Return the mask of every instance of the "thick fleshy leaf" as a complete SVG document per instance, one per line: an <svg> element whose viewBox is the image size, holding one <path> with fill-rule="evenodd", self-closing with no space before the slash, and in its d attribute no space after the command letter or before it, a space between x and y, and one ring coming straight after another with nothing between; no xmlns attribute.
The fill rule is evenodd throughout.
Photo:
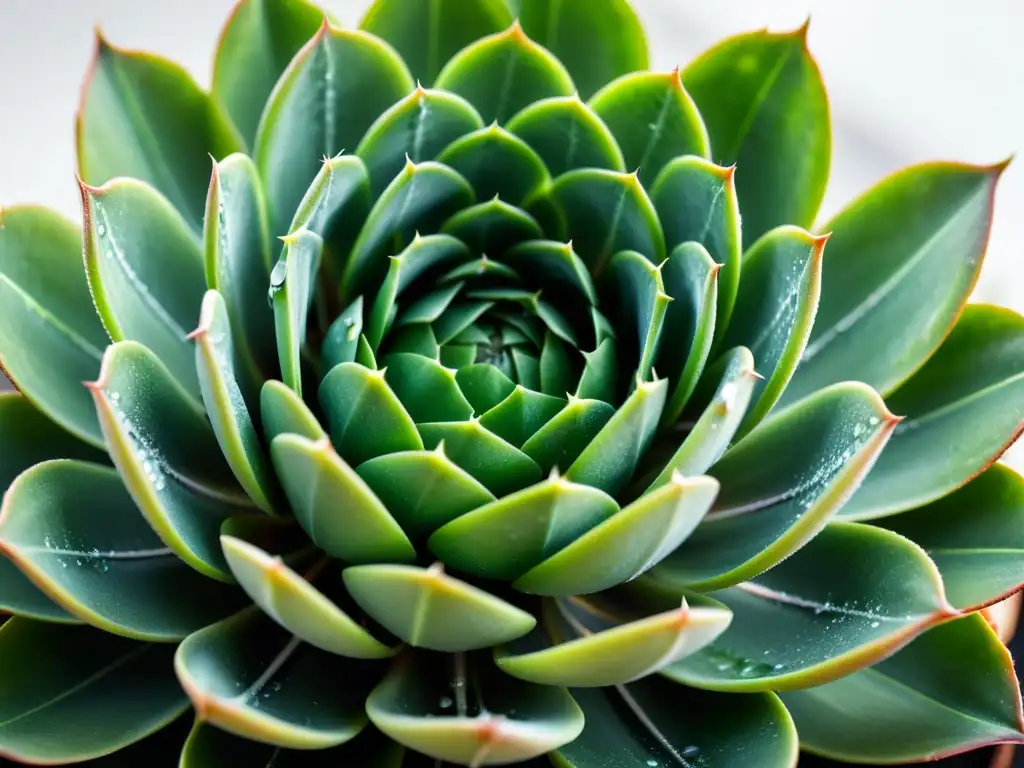
<svg viewBox="0 0 1024 768"><path fill-rule="evenodd" d="M381 455L407 450L418 450L424 447L412 418L385 380L385 372L370 370L353 361L336 366L324 379L320 387L319 396L334 444L340 456L355 466Z"/></svg>
<svg viewBox="0 0 1024 768"><path fill-rule="evenodd" d="M85 265L93 298L107 332L114 341L130 340L139 342L153 351L168 368L182 386L198 396L199 390L194 351L187 336L196 323L205 289L203 254L198 241L178 212L152 187L133 179L118 179L100 188L82 186Z"/></svg>
<svg viewBox="0 0 1024 768"><path fill-rule="evenodd" d="M714 507L689 539L656 569L656 578L703 591L728 586L754 577L788 557L818 534L869 472L885 446L898 420L889 413L878 394L863 384L853 382L833 386L774 417L725 454L709 471L722 485Z"/></svg>
<svg viewBox="0 0 1024 768"><path fill-rule="evenodd" d="M188 705L171 671L173 645L138 643L91 628L51 624L18 617L8 620L0 629L0 758L37 764L62 764L78 762L110 754L148 736L177 718Z"/></svg>
<svg viewBox="0 0 1024 768"><path fill-rule="evenodd" d="M271 444L271 456L296 518L318 547L331 556L352 563L361 563L385 561L410 562L415 559L415 551L400 527L362 479L334 450L329 441L314 442L300 436L287 434L276 437Z"/></svg>
<svg viewBox="0 0 1024 768"><path fill-rule="evenodd" d="M998 742L1024 743L1024 719L1021 712L1021 696L1010 653L980 615L974 614L932 629L901 651L873 667L822 687L786 694L784 700L799 728L802 746L812 752L852 762L884 763L928 761ZM972 675L962 675L964 660L970 661Z"/></svg>
<svg viewBox="0 0 1024 768"><path fill-rule="evenodd" d="M571 467L616 413L614 407L600 400L571 397L568 405L547 422L522 445L521 450L535 462L543 472Z"/></svg>
<svg viewBox="0 0 1024 768"><path fill-rule="evenodd" d="M370 175L372 193L375 199L389 185L408 160L416 163L434 159L446 146L458 139L483 127L484 122L472 104L454 93L419 87L382 114L370 127L354 151L365 162Z"/></svg>
<svg viewBox="0 0 1024 768"><path fill-rule="evenodd" d="M388 356L385 360L385 380L415 422L463 421L471 417L473 412L472 406L462 393L457 384L454 371L431 359L416 354L400 353Z"/></svg>
<svg viewBox="0 0 1024 768"><path fill-rule="evenodd" d="M677 685L656 675L632 684L615 688L573 690L573 695L583 710L588 724L580 737L553 754L553 763L560 768L603 768L610 765L673 766L684 768L733 768L739 764L763 768L795 768L798 755L798 738L792 719L776 695L769 693L736 695L708 692Z"/></svg>
<svg viewBox="0 0 1024 768"><path fill-rule="evenodd" d="M20 206L0 211L0 304L5 308L0 315L0 373L5 374L37 408L66 430L93 445L102 447L102 436L88 394L80 382L95 377L108 338L96 314L81 265L81 239L76 227L58 214L40 207Z"/></svg>
<svg viewBox="0 0 1024 768"><path fill-rule="evenodd" d="M905 418L893 434L892 441L875 468L842 512L844 518L867 519L881 517L928 503L951 492L991 466L1016 439L1024 426L1024 318L1009 309L988 305L969 305L937 353L905 384L886 400L891 409Z"/></svg>
<svg viewBox="0 0 1024 768"><path fill-rule="evenodd" d="M490 364L473 364L459 369L456 374L456 380L465 396L469 400L477 414L481 414L489 410L507 398L516 389L516 384L496 367Z"/></svg>
<svg viewBox="0 0 1024 768"><path fill-rule="evenodd" d="M726 347L745 346L753 355L758 371L765 379L756 383L752 402L740 430L740 437L750 432L769 412L778 401L796 369L810 334L819 303L823 253L828 236L816 237L797 227L785 226L772 230L757 241L743 257L743 275L734 312L723 342Z"/></svg>
<svg viewBox="0 0 1024 768"><path fill-rule="evenodd" d="M995 465L957 491L928 505L879 521L882 526L905 536L924 548L941 572L950 603L961 610L973 610L1010 596L1024 581L1024 479L1005 465Z"/></svg>
<svg viewBox="0 0 1024 768"><path fill-rule="evenodd" d="M604 614L599 603L594 605L576 600L549 600L544 603L543 621L550 636L557 643L552 645L540 638L540 642L530 643L535 635L496 651L495 660L499 668L514 677L546 685L574 687L600 687L618 685L637 680L697 651L716 638L728 627L731 617L727 610L713 607L690 608L684 600L679 608L650 615L641 612L620 621L617 615L613 620Z"/></svg>
<svg viewBox="0 0 1024 768"><path fill-rule="evenodd" d="M259 547L233 536L222 536L221 540L227 561L239 583L252 600L275 622L304 641L327 652L358 659L387 658L395 651L379 641L309 581L326 566L326 561L321 561L301 575L277 557L273 557Z"/></svg>
<svg viewBox="0 0 1024 768"><path fill-rule="evenodd" d="M195 708L197 719L247 739L293 749L323 749L346 742L356 736L366 725L363 701L381 668L364 660L352 660L314 648L284 631L254 606L188 637L177 649L174 666L180 682Z"/></svg>
<svg viewBox="0 0 1024 768"><path fill-rule="evenodd" d="M599 277L612 255L624 250L635 250L658 265L666 256L664 237L653 205L636 175L589 168L568 173L556 179L551 187L527 201L526 207L544 225L546 234L564 240L572 240L574 248L594 275Z"/></svg>
<svg viewBox="0 0 1024 768"><path fill-rule="evenodd" d="M735 166L721 167L698 157L691 156L672 159L657 177L651 190L651 196L664 232L667 248L671 252L683 243L694 242L702 244L714 262L721 265L717 278L716 339L721 339L732 315L740 282L742 243L739 206L735 186Z"/></svg>
<svg viewBox="0 0 1024 768"><path fill-rule="evenodd" d="M599 488L615 496L629 480L639 460L647 450L654 436L665 402L668 381L662 379L654 382L638 382L635 390L573 462L566 473L566 479Z"/></svg>
<svg viewBox="0 0 1024 768"><path fill-rule="evenodd" d="M409 161L376 201L349 257L341 280L342 301L353 299L370 280L383 278L387 270L386 257L401 250L413 237L415 233L432 234L454 213L474 202L474 194L468 183L454 170L435 162L414 163Z"/></svg>
<svg viewBox="0 0 1024 768"><path fill-rule="evenodd" d="M273 513L278 488L235 374L234 341L225 303L218 291L210 290L204 299L198 329L191 334L196 343L196 363L204 405L222 452L237 480L257 507L269 513Z"/></svg>
<svg viewBox="0 0 1024 768"><path fill-rule="evenodd" d="M603 281L608 300L602 304L620 333L619 337L623 342L619 348L631 361L636 361L635 374L642 379L647 378L657 356L667 310L673 299L665 290L660 268L638 252L629 250L617 253L611 259Z"/></svg>
<svg viewBox="0 0 1024 768"><path fill-rule="evenodd" d="M512 581L618 512L618 506L612 498L598 489L576 484L555 476L546 481L506 496L452 520L433 534L428 543L431 551L448 566L479 577Z"/></svg>
<svg viewBox="0 0 1024 768"><path fill-rule="evenodd" d="M415 540L422 539L449 521L495 500L495 496L470 475L445 456L443 443L432 451L405 451L381 456L361 464L356 472L369 486L410 537Z"/></svg>
<svg viewBox="0 0 1024 768"><path fill-rule="evenodd" d="M710 403L690 430L676 451L646 489L645 493L670 480L674 473L692 477L703 473L716 464L728 448L739 427L750 402L755 383L760 379L755 372L753 357L745 347L736 347L721 358L721 363L712 370L712 374L722 373L718 387ZM647 477L641 477L640 482L646 482Z"/></svg>
<svg viewBox="0 0 1024 768"><path fill-rule="evenodd" d="M327 438L326 434L316 417L294 391L280 382L271 380L266 382L261 392L261 413L265 440L269 445L279 434L296 434L315 442Z"/></svg>
<svg viewBox="0 0 1024 768"><path fill-rule="evenodd" d="M584 352L585 365L575 394L577 398L598 400L609 404L617 402L617 392L619 385L617 365L618 361L617 347L614 338L610 336L598 342L597 347L591 352Z"/></svg>
<svg viewBox="0 0 1024 768"><path fill-rule="evenodd" d="M540 157L525 141L500 126L495 122L452 143L437 157L438 161L456 170L469 182L479 200L487 200L497 196L514 205L518 205L531 193L550 180L548 171Z"/></svg>
<svg viewBox="0 0 1024 768"><path fill-rule="evenodd" d="M320 267L324 243L320 236L308 230L301 230L284 238L285 248L270 276L268 296L273 306L278 353L283 382L302 397L302 351L306 338L308 314L313 302L316 286L316 278Z"/></svg>
<svg viewBox="0 0 1024 768"><path fill-rule="evenodd" d="M823 199L831 161L831 135L829 106L820 73L806 46L806 25L793 33L781 34L759 31L730 38L704 52L686 68L681 77L704 119L717 163L738 165L737 187L743 218L743 240L748 246L774 227L786 224L810 227Z"/></svg>
<svg viewBox="0 0 1024 768"><path fill-rule="evenodd" d="M453 462L472 476L498 498L514 492L541 480L542 474L540 467L526 454L482 426L476 419L463 422L420 423L417 427L425 448L433 449L443 442L445 452Z"/></svg>
<svg viewBox="0 0 1024 768"><path fill-rule="evenodd" d="M708 477L685 478L676 473L669 482L643 496L532 568L516 580L513 586L523 592L545 595L574 595L595 593L634 579L647 571L674 551L691 533L711 506L719 489L717 481Z"/></svg>
<svg viewBox="0 0 1024 768"><path fill-rule="evenodd" d="M548 240L538 240L519 244L503 255L503 260L521 272L528 285L560 291L564 288L568 289L591 305L597 305L598 297L589 272L571 245Z"/></svg>
<svg viewBox="0 0 1024 768"><path fill-rule="evenodd" d="M505 123L510 117L526 107L545 98L572 96L575 89L572 79L560 61L547 50L530 39L516 20L506 31L480 39L464 48L448 62L438 76L435 87L458 94L474 105L484 120Z"/></svg>
<svg viewBox="0 0 1024 768"><path fill-rule="evenodd" d="M248 156L237 152L214 166L208 194L204 233L206 287L219 291L224 300L232 329L235 363L240 372L246 402L253 406L263 379L277 372L277 356L274 346L273 313L266 300L270 273L272 268L265 200L255 165ZM250 0L249 6L264 0Z"/></svg>
<svg viewBox="0 0 1024 768"><path fill-rule="evenodd" d="M164 642L178 640L237 609L242 603L239 591L206 579L164 546L139 512L115 470L77 461L59 460L41 463L19 477L6 494L0 514L0 549L42 590L67 611L102 630L136 639ZM103 510L104 526L94 525L97 510ZM176 599L183 591L193 595L188 601Z"/></svg>
<svg viewBox="0 0 1024 768"><path fill-rule="evenodd" d="M671 300L667 307L663 325L671 331L658 349L656 365L661 374L669 379L671 391L662 418L662 425L669 426L676 422L696 388L712 349L712 343L718 323L718 296L721 267L713 261L707 250L697 242L687 242L677 246L659 270L663 290Z"/></svg>
<svg viewBox="0 0 1024 768"><path fill-rule="evenodd" d="M583 714L565 689L526 683L503 675L484 654L467 658L464 654L435 657L417 654L395 666L367 700L367 712L374 725L399 743L435 759L438 765L444 760L459 765L478 766L517 763L542 755L574 739L584 729Z"/></svg>
<svg viewBox="0 0 1024 768"><path fill-rule="evenodd" d="M224 107L248 144L253 145L261 115L275 85L294 55L315 35L323 20L323 12L315 5L304 0L246 0L237 4L219 39L214 64L212 94Z"/></svg>
<svg viewBox="0 0 1024 768"><path fill-rule="evenodd" d="M649 65L646 38L640 22L628 0L607 0L598 5L582 0L561 0L557 3L547 3L536 0L510 0L527 34L554 54L568 69L583 97L587 98L607 83L622 75L639 70L647 70Z"/></svg>
<svg viewBox="0 0 1024 768"><path fill-rule="evenodd" d="M466 46L484 36L496 33L507 27L513 21L507 6L502 0L406 0L375 0L361 22L361 28L382 38L392 45L407 63L415 78L428 85L433 84L446 62Z"/></svg>
<svg viewBox="0 0 1024 768"><path fill-rule="evenodd" d="M474 255L479 254L499 258L510 248L525 241L540 239L543 233L537 221L526 212L495 197L491 200L468 207L456 214L443 225L441 231L464 242Z"/></svg>
<svg viewBox="0 0 1024 768"><path fill-rule="evenodd" d="M822 684L875 664L933 625L957 614L946 601L939 571L920 548L896 534L863 524L837 522L828 526L806 546L753 581L707 595L733 612L731 629L704 650L669 667L664 673L689 685L727 691L794 690ZM678 598L678 589L654 570L637 586L667 593L655 602L666 605Z"/></svg>
<svg viewBox="0 0 1024 768"><path fill-rule="evenodd" d="M351 154L372 123L393 104L413 90L415 83L401 59L383 40L360 31L341 30L331 26L325 22L317 33L295 56L274 88L259 124L254 156L266 189L271 217L271 236L288 234L288 225L312 181L320 169L323 158L333 158L344 150Z"/></svg>
<svg viewBox="0 0 1024 768"><path fill-rule="evenodd" d="M342 363L355 361L363 331L363 297L359 296L344 310L336 317L329 327L321 346L320 354L322 367L328 371Z"/></svg>
<svg viewBox="0 0 1024 768"><path fill-rule="evenodd" d="M132 177L153 186L169 200L196 234L202 231L211 155L216 162L244 147L242 139L221 106L198 86L185 69L152 54L117 50L99 35L76 122L79 177L89 185L102 185L116 177Z"/></svg>
<svg viewBox="0 0 1024 768"><path fill-rule="evenodd" d="M481 426L502 438L519 449L545 424L562 411L566 404L564 399L529 390L521 385L517 385L514 391L500 403L489 410L480 417Z"/></svg>
<svg viewBox="0 0 1024 768"><path fill-rule="evenodd" d="M524 141L540 156L550 173L556 177L573 170L588 168L600 168L623 173L626 169L622 153L610 130L578 96L545 99L527 107L507 122L506 128Z"/></svg>
<svg viewBox="0 0 1024 768"><path fill-rule="evenodd" d="M886 179L852 203L822 229L832 233L822 283L822 301L812 334L799 368L783 399L787 404L833 382L853 378L864 381L888 396L935 352L956 321L977 280L987 244L996 184L1006 164L987 167L933 163L914 166Z"/></svg>
<svg viewBox="0 0 1024 768"><path fill-rule="evenodd" d="M623 153L626 167L636 170L643 185L650 186L669 162L680 156L708 157L710 151L707 132L695 105L684 87L678 69L669 73L637 72L622 76L605 86L590 99L589 105L610 129Z"/></svg>
<svg viewBox="0 0 1024 768"><path fill-rule="evenodd" d="M528 613L476 587L446 574L439 562L428 568L403 565L362 565L346 568L343 574L345 586L362 609L385 628L411 646L450 653L491 647L527 634L536 626L536 619Z"/></svg>
<svg viewBox="0 0 1024 768"><path fill-rule="evenodd" d="M218 542L220 523L230 516L253 510L222 455L213 430L201 406L180 387L153 353L135 342L126 341L110 346L105 355L99 381L89 384L110 454L131 496L160 539L191 567L212 578L231 581Z"/></svg>

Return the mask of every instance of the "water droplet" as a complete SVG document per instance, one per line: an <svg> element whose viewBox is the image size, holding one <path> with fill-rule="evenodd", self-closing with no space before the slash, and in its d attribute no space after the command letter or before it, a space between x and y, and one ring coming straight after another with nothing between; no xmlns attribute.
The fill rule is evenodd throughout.
<svg viewBox="0 0 1024 768"><path fill-rule="evenodd" d="M652 768L657 768L658 765L659 767L659 762L655 759L648 759L646 762L647 766L649 766Z"/></svg>
<svg viewBox="0 0 1024 768"><path fill-rule="evenodd" d="M700 753L700 748L694 745L689 745L691 746L687 746L681 750L681 756L685 758L692 758L698 756Z"/></svg>
<svg viewBox="0 0 1024 768"><path fill-rule="evenodd" d="M880 622L878 621L873 621L870 626L872 627L870 628L876 628L880 626Z"/></svg>
<svg viewBox="0 0 1024 768"><path fill-rule="evenodd" d="M287 265L285 261L278 261L275 265L270 276L270 287L268 293L268 304L273 305L274 298L284 285L287 277Z"/></svg>
<svg viewBox="0 0 1024 768"><path fill-rule="evenodd" d="M101 223L98 225L97 232L100 237L105 237L107 231L105 225Z"/></svg>
<svg viewBox="0 0 1024 768"><path fill-rule="evenodd" d="M107 259L113 259L114 254L112 249L107 249L104 254Z"/></svg>
<svg viewBox="0 0 1024 768"><path fill-rule="evenodd" d="M876 426L879 422L879 418L874 416L869 419L869 424L872 426Z"/></svg>
<svg viewBox="0 0 1024 768"><path fill-rule="evenodd" d="M450 697L444 696L439 699L438 706L442 709L447 709L453 705L453 701Z"/></svg>

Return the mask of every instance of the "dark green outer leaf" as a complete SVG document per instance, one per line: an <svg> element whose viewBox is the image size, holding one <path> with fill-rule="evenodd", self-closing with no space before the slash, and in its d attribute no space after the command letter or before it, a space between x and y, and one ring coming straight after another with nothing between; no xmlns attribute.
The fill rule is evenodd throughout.
<svg viewBox="0 0 1024 768"><path fill-rule="evenodd" d="M184 69L152 54L129 52L115 48L98 36L95 56L87 79L76 124L79 175L86 184L101 185L116 177L132 177L152 185L170 200L197 235L202 229L211 155L217 161L242 148L243 141L220 106L194 82Z"/></svg>
<svg viewBox="0 0 1024 768"><path fill-rule="evenodd" d="M606 0L598 5L588 0L562 0L555 2L540 0L510 0L527 34L554 54L569 70L584 100L616 77L635 71L647 69L649 65L647 44L641 24L628 0Z"/></svg>
<svg viewBox="0 0 1024 768"><path fill-rule="evenodd" d="M786 694L784 700L798 725L803 747L818 754L863 763L888 763L930 760L995 743L1024 743L1024 717L1021 710L1021 694L1009 652L980 614L973 614L930 630L898 653L873 667L818 688ZM968 659L973 674L963 675L963 664Z"/></svg>
<svg viewBox="0 0 1024 768"><path fill-rule="evenodd" d="M924 548L939 569L951 604L962 610L974 610L1010 596L1024 581L1024 478L1006 466L997 464L957 491L926 506L881 520L877 524L905 536Z"/></svg>
<svg viewBox="0 0 1024 768"><path fill-rule="evenodd" d="M176 719L187 707L187 701L172 673L171 660L174 649L172 645L138 643L91 628L47 624L16 616L0 627L0 758L39 764L66 764L110 754L146 737Z"/></svg>
<svg viewBox="0 0 1024 768"><path fill-rule="evenodd" d="M76 226L54 212L39 207L21 206L0 210L0 338L0 370L19 388L34 406L77 437L99 448L103 441L89 397L81 382L96 377L103 349L109 341L93 305L81 263L81 238ZM3 478L0 489L12 478Z"/></svg>
<svg viewBox="0 0 1024 768"><path fill-rule="evenodd" d="M748 246L772 228L786 224L810 228L823 198L831 161L831 133L828 101L818 68L806 47L806 26L790 34L776 34L760 31L729 38L705 52L683 71L682 81L696 103L710 136L714 161L722 165L737 164L737 188L743 219L743 241Z"/></svg>
<svg viewBox="0 0 1024 768"><path fill-rule="evenodd" d="M459 172L472 186L478 200L487 200L497 195L503 200L517 206L525 197L549 180L549 173L539 155L523 140L495 123L465 136L446 147L436 160Z"/></svg>
<svg viewBox="0 0 1024 768"><path fill-rule="evenodd" d="M473 104L486 122L505 123L511 116L532 104L545 98L571 96L575 90L571 77L559 60L548 51L528 38L517 20L505 31L479 40L465 48L452 58L437 77L435 87L459 94Z"/></svg>
<svg viewBox="0 0 1024 768"><path fill-rule="evenodd" d="M783 399L785 405L833 382L854 378L870 384L887 396L910 376L935 352L955 323L978 278L989 233L995 188L1006 163L988 167L943 163L915 165L884 180L855 201L822 228L832 233L824 270L820 311L800 366Z"/></svg>
<svg viewBox="0 0 1024 768"><path fill-rule="evenodd" d="M260 117L273 88L293 57L316 32L325 17L320 9L305 0L246 0L237 4L218 41L213 72L212 95L223 105L248 144L253 146Z"/></svg>
<svg viewBox="0 0 1024 768"><path fill-rule="evenodd" d="M295 57L276 86L262 116L256 140L254 156L267 192L272 236L287 235L292 217L325 158L332 158L342 151L352 152L372 123L385 111L414 88L414 82L404 64L392 48L378 38L360 31L345 31L324 24L318 33Z"/></svg>
<svg viewBox="0 0 1024 768"><path fill-rule="evenodd" d="M375 0L360 24L361 28L382 38L392 45L406 62L415 78L428 86L432 84L447 61L465 46L486 35L498 33L512 23L512 17L504 0Z"/></svg>
<svg viewBox="0 0 1024 768"><path fill-rule="evenodd" d="M926 503L951 492L990 466L1017 438L1024 426L1024 317L1002 307L969 304L949 336L930 361L888 399L890 407L905 418L897 428L886 453L841 514L851 519L877 518Z"/></svg>

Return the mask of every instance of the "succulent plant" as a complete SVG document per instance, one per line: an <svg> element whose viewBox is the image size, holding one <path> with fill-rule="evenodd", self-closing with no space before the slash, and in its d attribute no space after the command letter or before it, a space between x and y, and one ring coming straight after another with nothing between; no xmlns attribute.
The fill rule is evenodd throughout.
<svg viewBox="0 0 1024 768"><path fill-rule="evenodd" d="M920 164L882 181L826 224L815 224L831 163L829 103L804 33L755 32L723 41L680 71L651 72L642 27L624 0L375 0L359 29L342 29L304 0L242 0L219 39L211 94L169 61L99 43L76 123L83 228L40 206L9 207L0 217L0 362L19 392L0 395L0 756L37 764L229 766L397 766L481 765L780 767L797 764L915 762L1023 740L1020 692L1009 652L982 610L1017 592L1024 580L1024 479L996 461L1020 432L1024 410L1024 318L1000 307L967 303L983 261L997 180L1006 165Z"/></svg>

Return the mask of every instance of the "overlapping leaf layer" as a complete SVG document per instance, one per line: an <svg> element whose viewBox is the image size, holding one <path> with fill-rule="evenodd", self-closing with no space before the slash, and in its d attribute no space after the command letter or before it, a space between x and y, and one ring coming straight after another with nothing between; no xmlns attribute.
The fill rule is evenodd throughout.
<svg viewBox="0 0 1024 768"><path fill-rule="evenodd" d="M359 29L341 29L303 0L242 0L229 21L217 52L212 95L170 63L100 43L77 122L84 229L38 207L11 207L0 217L0 362L20 392L0 396L0 612L0 756L40 764L227 766L477 766L497 764L788 768L798 760L897 764L1024 740L1020 693L1008 650L979 611L1017 591L1024 580L1024 480L996 462L1024 424L1024 319L1000 307L965 305L981 265L1000 166L920 165L882 182L824 226L813 227L831 162L828 102L803 34L754 33L724 41L681 71L651 72L641 26L625 0L375 0Z"/></svg>

